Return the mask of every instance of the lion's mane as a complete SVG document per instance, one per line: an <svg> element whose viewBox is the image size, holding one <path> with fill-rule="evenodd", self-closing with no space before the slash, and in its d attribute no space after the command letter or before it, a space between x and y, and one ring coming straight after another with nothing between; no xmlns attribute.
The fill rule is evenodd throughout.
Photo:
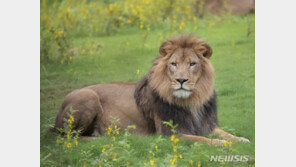
<svg viewBox="0 0 296 167"><path fill-rule="evenodd" d="M212 66L208 59L211 56L212 52L211 48L202 40L196 37L189 35L182 35L168 40L162 44L159 50L160 53L156 59L155 59L152 67L148 74L141 79L137 84L134 96L139 110L143 113L145 118L151 121L152 126L157 118L163 121L173 120L174 124L178 124L178 129L183 133L200 135L202 134L206 134L217 126L216 99L216 94L214 90L214 71ZM167 75L167 64L170 57L177 48L193 48L202 63L201 74L200 78L197 81L190 97L186 99L177 98L173 96L170 79ZM164 134L170 134L170 130L164 126L162 130Z"/></svg>

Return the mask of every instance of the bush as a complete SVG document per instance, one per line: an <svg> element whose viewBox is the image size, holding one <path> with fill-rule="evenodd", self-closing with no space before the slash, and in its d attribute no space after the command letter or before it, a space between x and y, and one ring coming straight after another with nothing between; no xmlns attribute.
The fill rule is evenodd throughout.
<svg viewBox="0 0 296 167"><path fill-rule="evenodd" d="M108 35L116 33L122 28L134 27L144 32L144 38L151 29L162 28L171 32L183 30L185 26L196 22L197 20L196 16L197 14L194 8L195 4L195 0L183 0L179 1L171 0L128 0L94 1L67 0L63 1L53 0L41 0L41 62L46 61L53 61L60 62L61 64L70 62L73 55L70 55L68 38L72 36Z"/></svg>

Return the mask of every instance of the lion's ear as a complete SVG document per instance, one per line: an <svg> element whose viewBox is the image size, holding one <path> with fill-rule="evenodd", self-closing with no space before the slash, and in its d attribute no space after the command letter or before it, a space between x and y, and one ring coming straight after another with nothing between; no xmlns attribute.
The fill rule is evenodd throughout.
<svg viewBox="0 0 296 167"><path fill-rule="evenodd" d="M204 57L209 59L211 56L213 52L211 47L205 42L200 43L202 44L197 44L194 48L194 50L198 53L203 55Z"/></svg>
<svg viewBox="0 0 296 167"><path fill-rule="evenodd" d="M163 43L162 44L159 49L159 51L160 55L165 56L170 53L173 52L176 47L175 47L171 41L167 41Z"/></svg>

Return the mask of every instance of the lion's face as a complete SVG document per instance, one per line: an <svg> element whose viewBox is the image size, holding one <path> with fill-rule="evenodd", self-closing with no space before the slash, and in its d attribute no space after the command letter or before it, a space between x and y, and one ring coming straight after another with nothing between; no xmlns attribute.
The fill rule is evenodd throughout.
<svg viewBox="0 0 296 167"><path fill-rule="evenodd" d="M173 92L173 95L178 98L187 98L191 95L196 83L198 80L201 74L202 69L201 65L201 61L196 54L193 49L184 48L179 48L173 53L168 61L167 66L168 75L170 79Z"/></svg>
<svg viewBox="0 0 296 167"><path fill-rule="evenodd" d="M159 95L162 98L168 102L184 106L194 106L201 105L210 98L214 90L214 71L209 60L212 54L212 49L206 42L190 35L181 35L168 40L161 45L159 49L159 56L155 60L149 75L149 84Z"/></svg>

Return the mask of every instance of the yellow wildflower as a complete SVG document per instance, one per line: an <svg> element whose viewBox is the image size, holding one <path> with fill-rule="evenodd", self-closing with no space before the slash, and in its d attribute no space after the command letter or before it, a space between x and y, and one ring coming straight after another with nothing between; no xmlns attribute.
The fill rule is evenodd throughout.
<svg viewBox="0 0 296 167"><path fill-rule="evenodd" d="M170 161L171 165L174 165L177 159L176 158L176 154L175 156L172 160L171 158Z"/></svg>
<svg viewBox="0 0 296 167"><path fill-rule="evenodd" d="M175 136L173 134L171 137L171 141L174 141L175 140Z"/></svg>
<svg viewBox="0 0 296 167"><path fill-rule="evenodd" d="M173 144L173 151L176 152L177 150L176 146Z"/></svg>
<svg viewBox="0 0 296 167"><path fill-rule="evenodd" d="M69 139L71 134L71 130L70 129L67 133L67 139Z"/></svg>
<svg viewBox="0 0 296 167"><path fill-rule="evenodd" d="M129 19L128 18L127 23L131 23L133 21Z"/></svg>
<svg viewBox="0 0 296 167"><path fill-rule="evenodd" d="M181 159L184 157L180 154L179 157Z"/></svg>
<svg viewBox="0 0 296 167"><path fill-rule="evenodd" d="M84 54L85 52L84 48L83 50L82 48L81 54Z"/></svg>
<svg viewBox="0 0 296 167"><path fill-rule="evenodd" d="M113 146L113 144L111 144L110 147L111 149Z"/></svg>
<svg viewBox="0 0 296 167"><path fill-rule="evenodd" d="M154 161L152 160L150 160L150 164L153 165L154 165Z"/></svg>
<svg viewBox="0 0 296 167"><path fill-rule="evenodd" d="M144 162L144 166L148 165L146 164L148 163Z"/></svg>
<svg viewBox="0 0 296 167"><path fill-rule="evenodd" d="M102 152L105 152L106 149L104 148L103 147Z"/></svg>
<svg viewBox="0 0 296 167"><path fill-rule="evenodd" d="M149 1L144 2L148 5L152 3L152 1L147 0Z"/></svg>
<svg viewBox="0 0 296 167"><path fill-rule="evenodd" d="M116 159L117 155L116 152L113 156L113 159Z"/></svg>
<svg viewBox="0 0 296 167"><path fill-rule="evenodd" d="M116 4L109 4L109 10L110 12L114 11L115 5Z"/></svg>
<svg viewBox="0 0 296 167"><path fill-rule="evenodd" d="M57 138L56 143L58 143L59 145L60 141L59 138L58 140Z"/></svg>
<svg viewBox="0 0 296 167"><path fill-rule="evenodd" d="M226 147L227 147L228 142L226 140L224 143L225 148Z"/></svg>
<svg viewBox="0 0 296 167"><path fill-rule="evenodd" d="M71 114L70 116L70 119L73 123L74 119L74 118Z"/></svg>
<svg viewBox="0 0 296 167"><path fill-rule="evenodd" d="M112 139L114 142L116 140L115 136L113 136Z"/></svg>
<svg viewBox="0 0 296 167"><path fill-rule="evenodd" d="M141 74L140 73L140 70L138 68L137 70L137 75Z"/></svg>
<svg viewBox="0 0 296 167"><path fill-rule="evenodd" d="M109 127L108 130L107 134L108 133L109 136L111 134L112 130L113 129Z"/></svg>
<svg viewBox="0 0 296 167"><path fill-rule="evenodd" d="M156 144L155 148L156 152L158 150L158 146Z"/></svg>
<svg viewBox="0 0 296 167"><path fill-rule="evenodd" d="M230 148L231 148L232 142L230 142L232 141L228 142Z"/></svg>
<svg viewBox="0 0 296 167"><path fill-rule="evenodd" d="M179 139L177 137L174 141L174 143L180 142L179 141Z"/></svg>
<svg viewBox="0 0 296 167"><path fill-rule="evenodd" d="M200 163L199 165L198 163L197 167L201 167Z"/></svg>
<svg viewBox="0 0 296 167"><path fill-rule="evenodd" d="M68 119L69 124L72 124L72 120L70 119Z"/></svg>
<svg viewBox="0 0 296 167"><path fill-rule="evenodd" d="M114 128L117 129L117 125L115 125Z"/></svg>
<svg viewBox="0 0 296 167"><path fill-rule="evenodd" d="M71 146L71 143L68 143L67 146L67 148L71 148L72 144Z"/></svg>
<svg viewBox="0 0 296 167"><path fill-rule="evenodd" d="M189 162L192 166L193 164L193 160L190 159Z"/></svg>
<svg viewBox="0 0 296 167"><path fill-rule="evenodd" d="M78 145L78 141L77 138L74 138L75 143L76 147Z"/></svg>
<svg viewBox="0 0 296 167"><path fill-rule="evenodd" d="M119 133L118 129L116 132L117 136Z"/></svg>

